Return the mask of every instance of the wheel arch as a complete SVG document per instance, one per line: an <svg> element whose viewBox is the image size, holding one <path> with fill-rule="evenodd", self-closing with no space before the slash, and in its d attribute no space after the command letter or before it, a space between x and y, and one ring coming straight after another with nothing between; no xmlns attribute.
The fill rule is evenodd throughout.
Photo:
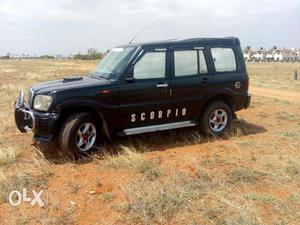
<svg viewBox="0 0 300 225"><path fill-rule="evenodd" d="M84 112L89 113L101 121L101 125L104 133L107 137L110 137L110 134L108 128L107 122L104 115L101 110L92 107L84 106L73 106L75 107L71 107L63 109L60 113L60 115L56 123L55 132L56 130L56 135L60 135L59 134L65 121L71 116L77 113L80 113Z"/></svg>
<svg viewBox="0 0 300 225"><path fill-rule="evenodd" d="M225 103L230 107L233 117L235 117L235 104L234 100L230 95L226 94L221 94L213 96L206 101L203 106L203 109L201 113L200 118L201 118L204 112L208 105L212 103L212 102L221 101Z"/></svg>

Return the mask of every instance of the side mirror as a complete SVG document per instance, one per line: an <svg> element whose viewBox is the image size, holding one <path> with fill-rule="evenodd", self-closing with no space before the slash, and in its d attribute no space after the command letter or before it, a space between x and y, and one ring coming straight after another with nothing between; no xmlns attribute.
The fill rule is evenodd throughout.
<svg viewBox="0 0 300 225"><path fill-rule="evenodd" d="M134 82L135 78L131 76L130 77L126 77L125 80L129 83L130 83Z"/></svg>

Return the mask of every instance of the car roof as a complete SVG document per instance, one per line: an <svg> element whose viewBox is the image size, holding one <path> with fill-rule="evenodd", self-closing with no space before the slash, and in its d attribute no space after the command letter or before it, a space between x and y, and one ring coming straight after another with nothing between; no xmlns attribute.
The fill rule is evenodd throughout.
<svg viewBox="0 0 300 225"><path fill-rule="evenodd" d="M235 37L227 37L223 38L198 38L178 39L173 39L157 41L147 42L135 43L131 43L124 45L119 46L121 47L151 47L160 46L179 45L190 45L205 44L224 45L240 45L239 39Z"/></svg>

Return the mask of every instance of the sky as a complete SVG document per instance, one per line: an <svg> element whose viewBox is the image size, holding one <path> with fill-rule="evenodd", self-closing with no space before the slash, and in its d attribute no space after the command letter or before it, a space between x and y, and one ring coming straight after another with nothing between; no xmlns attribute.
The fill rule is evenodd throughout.
<svg viewBox="0 0 300 225"><path fill-rule="evenodd" d="M271 48L275 45L279 47L295 47L300 48L300 0L205 0L116 0L24 0L0 0L0 56L9 52L18 54L23 53L32 55L55 54L67 55L80 52L85 53L88 48L95 48L100 51L104 51L118 45L127 43L144 27L149 25L136 40L136 42L178 38L203 37L223 37L234 36L240 39L242 46L246 46Z"/></svg>

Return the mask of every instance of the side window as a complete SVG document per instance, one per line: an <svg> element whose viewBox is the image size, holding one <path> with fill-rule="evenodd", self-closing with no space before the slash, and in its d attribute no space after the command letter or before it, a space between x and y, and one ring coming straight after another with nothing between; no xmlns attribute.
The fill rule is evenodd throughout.
<svg viewBox="0 0 300 225"><path fill-rule="evenodd" d="M190 51L175 51L174 54L175 72L175 76L182 76L198 74L197 52L198 51L192 50L188 50Z"/></svg>
<svg viewBox="0 0 300 225"><path fill-rule="evenodd" d="M148 52L138 61L134 67L134 75L133 75L135 79L143 79L160 78L164 78L165 76L166 52Z"/></svg>
<svg viewBox="0 0 300 225"><path fill-rule="evenodd" d="M214 62L215 68L217 72L231 72L236 70L236 62L235 55L232 48L225 48L217 47L215 48L211 48L211 51Z"/></svg>
<svg viewBox="0 0 300 225"><path fill-rule="evenodd" d="M175 72L175 76L185 76L198 74L198 70L200 74L208 73L207 72L207 67L203 51L201 50L184 50L180 51L174 51L174 56ZM198 64L198 60L199 58L199 62Z"/></svg>

